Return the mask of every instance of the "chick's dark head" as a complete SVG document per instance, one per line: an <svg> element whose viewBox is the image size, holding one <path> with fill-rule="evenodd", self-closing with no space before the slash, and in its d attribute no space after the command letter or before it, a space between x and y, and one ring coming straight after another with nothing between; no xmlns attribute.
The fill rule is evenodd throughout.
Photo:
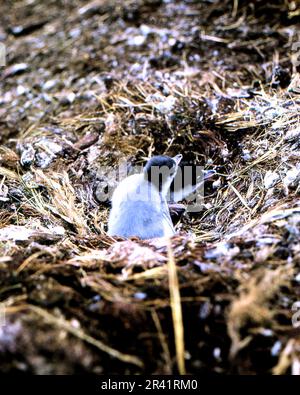
<svg viewBox="0 0 300 395"><path fill-rule="evenodd" d="M150 182L154 185L161 191L164 187L167 188L169 187L176 174L179 164L182 158L182 155L177 155L174 157L159 155L161 156L155 156L150 159L145 165L144 170L145 179Z"/></svg>

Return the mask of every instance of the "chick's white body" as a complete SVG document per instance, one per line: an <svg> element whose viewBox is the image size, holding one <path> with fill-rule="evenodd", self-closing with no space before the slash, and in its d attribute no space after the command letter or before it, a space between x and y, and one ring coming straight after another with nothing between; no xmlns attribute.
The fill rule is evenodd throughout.
<svg viewBox="0 0 300 395"><path fill-rule="evenodd" d="M145 179L144 174L136 174L128 177L122 181L115 190L112 197L112 207L109 218L108 229L108 234L112 236L119 236L126 237L137 236L144 239L166 236L172 236L175 232L170 215L164 191L160 192L154 185Z"/></svg>

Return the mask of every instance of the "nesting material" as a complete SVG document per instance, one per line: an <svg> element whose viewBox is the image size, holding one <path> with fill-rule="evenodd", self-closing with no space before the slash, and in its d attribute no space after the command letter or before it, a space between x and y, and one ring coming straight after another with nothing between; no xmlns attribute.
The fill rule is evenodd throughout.
<svg viewBox="0 0 300 395"><path fill-rule="evenodd" d="M158 1L146 0L98 1L66 0L67 13L55 2L31 1L29 14L27 0L1 4L0 37L8 46L8 64L0 73L0 316L6 318L0 327L0 372L54 373L165 374L179 373L198 374L299 374L300 359L297 308L300 292L299 271L300 241L299 68L294 50L297 39L299 10L295 1ZM175 155L181 153L186 164L194 163L216 171L215 177L205 185L205 198L200 210L177 217L177 233L170 241L163 239L146 240L113 238L106 235L110 196L103 198L103 191L118 184L113 174L126 160L126 169L139 165L155 154Z"/></svg>

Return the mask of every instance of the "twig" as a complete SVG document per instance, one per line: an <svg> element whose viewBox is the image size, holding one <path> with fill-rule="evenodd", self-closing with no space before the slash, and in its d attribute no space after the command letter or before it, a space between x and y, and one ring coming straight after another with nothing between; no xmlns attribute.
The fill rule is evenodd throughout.
<svg viewBox="0 0 300 395"><path fill-rule="evenodd" d="M55 325L65 330L80 339L94 346L100 350L108 354L113 357L118 359L124 362L132 364L142 368L143 367L143 363L138 357L126 354L121 353L121 352L106 345L102 342L86 334L82 330L72 327L67 321L62 318L58 318L39 307L31 305L27 306L34 312L43 318L51 324Z"/></svg>
<svg viewBox="0 0 300 395"><path fill-rule="evenodd" d="M179 372L182 375L186 374L184 356L185 352L184 339L184 334L181 304L179 286L176 266L172 250L170 238L167 242L168 250L168 269L169 279L170 301L173 321L175 341L177 363Z"/></svg>

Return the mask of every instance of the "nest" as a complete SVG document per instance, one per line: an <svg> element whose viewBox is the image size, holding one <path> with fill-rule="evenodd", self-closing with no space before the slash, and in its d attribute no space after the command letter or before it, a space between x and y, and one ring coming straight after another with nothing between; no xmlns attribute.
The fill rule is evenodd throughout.
<svg viewBox="0 0 300 395"><path fill-rule="evenodd" d="M23 1L14 2L1 16L0 38L4 37L8 46L7 66L1 70L0 203L0 319L4 317L0 330L0 366L2 372L60 373L170 374L174 373L257 374L300 374L299 322L295 319L299 297L300 177L299 137L300 80L295 45L299 40L297 26L300 12L297 2L195 1L77 1L64 1L63 13L56 1L31 3L31 12ZM216 178L206 185L204 205L200 212L185 214L177 225L178 234L171 239L129 240L107 237L106 230L109 200L99 202L99 185L115 185L109 174L124 160L130 165L141 165L152 155L182 153L186 162L216 170Z"/></svg>

